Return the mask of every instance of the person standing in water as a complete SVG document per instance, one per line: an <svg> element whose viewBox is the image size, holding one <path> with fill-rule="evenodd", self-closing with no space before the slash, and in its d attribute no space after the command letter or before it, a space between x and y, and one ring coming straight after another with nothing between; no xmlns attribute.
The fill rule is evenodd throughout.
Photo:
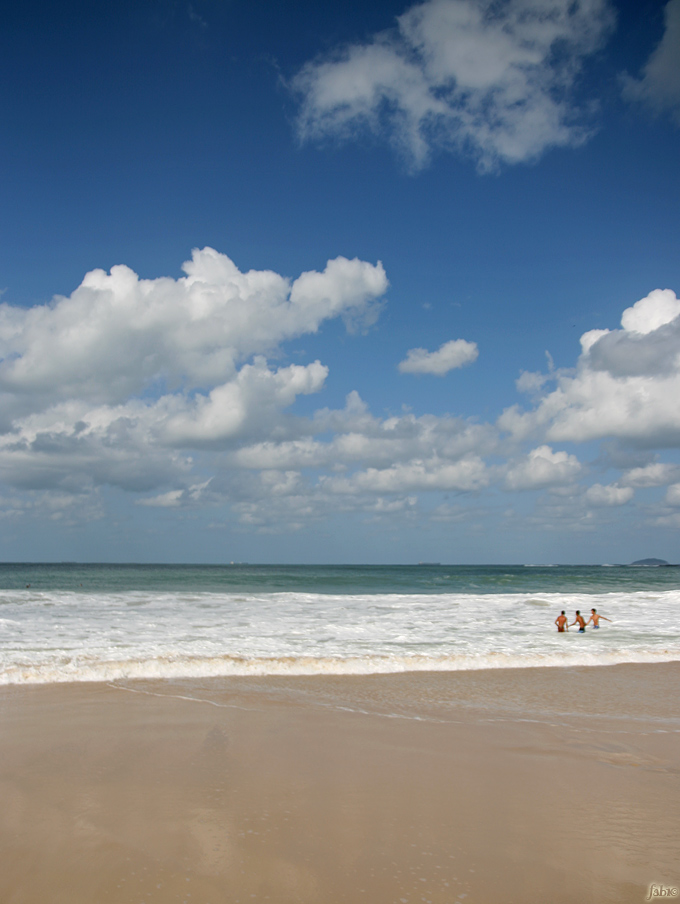
<svg viewBox="0 0 680 904"><path fill-rule="evenodd" d="M591 616L586 624L590 624L591 620L594 628L596 629L600 627L599 620L602 619L611 622L611 620L602 615L598 614L596 609L592 607L591 612Z"/></svg>
<svg viewBox="0 0 680 904"><path fill-rule="evenodd" d="M564 633L562 632L568 631L568 620L565 614L565 610L562 610L560 615L555 619L555 624L559 633Z"/></svg>
<svg viewBox="0 0 680 904"><path fill-rule="evenodd" d="M585 626L586 624L584 618L580 615L580 610L576 610L575 616L575 620L569 627L579 624L578 633L585 633Z"/></svg>

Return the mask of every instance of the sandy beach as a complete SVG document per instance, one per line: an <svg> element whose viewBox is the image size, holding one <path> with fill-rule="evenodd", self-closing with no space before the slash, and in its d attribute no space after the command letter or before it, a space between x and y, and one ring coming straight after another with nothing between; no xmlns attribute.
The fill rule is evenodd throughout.
<svg viewBox="0 0 680 904"><path fill-rule="evenodd" d="M492 904L644 902L652 885L679 888L678 827L680 823L680 662L647 665L356 676L245 678L106 684L7 686L0 691L0 900L5 904L158 904L163 901L202 904L261 901L302 904L367 901L373 904Z"/></svg>

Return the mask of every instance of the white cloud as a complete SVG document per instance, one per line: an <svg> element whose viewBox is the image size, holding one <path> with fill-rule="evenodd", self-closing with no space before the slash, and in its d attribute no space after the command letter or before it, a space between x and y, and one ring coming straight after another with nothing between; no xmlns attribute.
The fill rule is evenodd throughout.
<svg viewBox="0 0 680 904"><path fill-rule="evenodd" d="M430 515L430 520L434 522L451 523L458 523L470 521L476 517L486 514L478 509L471 509L456 505L452 505L448 503L442 503L433 510Z"/></svg>
<svg viewBox="0 0 680 904"><path fill-rule="evenodd" d="M379 522L386 528L393 527L397 521L410 521L417 510L417 497L412 495L386 498L380 495L368 494L338 494L328 493L323 485L310 486L297 472L266 471L258 475L247 499L235 502L232 507L240 522L245 527L268 533L277 533L299 529L311 523L324 520L333 515L344 514L360 515L372 523Z"/></svg>
<svg viewBox="0 0 680 904"><path fill-rule="evenodd" d="M519 392L526 393L534 395L540 392L548 381L553 378L551 374L544 374L537 372L522 371L519 378L516 381L516 387Z"/></svg>
<svg viewBox="0 0 680 904"><path fill-rule="evenodd" d="M563 451L554 452L549 446L543 445L530 451L526 457L509 465L506 472L505 481L507 488L511 490L529 490L571 483L582 472L582 466L576 457Z"/></svg>
<svg viewBox="0 0 680 904"><path fill-rule="evenodd" d="M292 529L332 511L352 511L376 518L413 513L418 491L468 491L486 486L490 478L481 456L496 446L495 428L447 416L374 417L356 391L350 393L343 410L320 409L309 419L286 413L299 395L320 392L329 371L320 361L271 367L262 351L279 354L282 341L316 331L325 318L366 319L388 284L382 266L338 258L319 273L305 273L292 283L270 271L241 273L228 258L209 249L194 254L181 279L141 280L125 266L89 273L72 296L27 311L0 305L0 385L6 425L0 436L0 469L6 483L26 492L47 491L56 496L94 496L103 483L141 495L139 505L169 509L229 505L243 524L259 529L276 529L276 515ZM446 367L472 353L472 343L443 345L439 357Z"/></svg>
<svg viewBox="0 0 680 904"><path fill-rule="evenodd" d="M672 514L662 515L652 520L651 522L654 526L673 529L678 528L680 529L680 513L674 513Z"/></svg>
<svg viewBox="0 0 680 904"><path fill-rule="evenodd" d="M39 414L16 420L9 431L0 436L0 471L6 484L29 489L61 489L73 492L82 492L97 485L105 483L132 491L145 491L166 482L175 482L190 470L190 462L186 456L172 449L159 448L154 442L145 419L146 407L137 401L117 408L89 409L85 403L74 401L59 405Z"/></svg>
<svg viewBox="0 0 680 904"><path fill-rule="evenodd" d="M680 483L676 483L668 487L665 499L666 504L674 506L680 506Z"/></svg>
<svg viewBox="0 0 680 904"><path fill-rule="evenodd" d="M254 441L278 431L285 436L285 411L298 395L319 392L329 371L319 362L270 368L262 352L278 353L283 341L317 330L325 319L345 316L352 324L373 316L375 304L388 286L382 266L340 257L329 262L322 272L306 272L292 282L270 271L240 272L229 258L209 248L194 252L182 278L143 280L125 266L90 272L71 296L25 310L1 303L0 307L0 466L6 483L27 488L62 488L76 493L104 482L138 492L184 480L193 467L187 450Z"/></svg>
<svg viewBox="0 0 680 904"><path fill-rule="evenodd" d="M591 369L606 371L615 376L670 374L677 371L680 360L680 302L672 290L655 290L631 307L625 310L621 318L622 330L592 330L581 337L581 347Z"/></svg>
<svg viewBox="0 0 680 904"><path fill-rule="evenodd" d="M208 250L196 253L180 279L141 280L127 268L89 274L73 295L27 311L0 304L0 474L7 490L0 502L0 518L40 517L66 525L102 517L105 510L99 487L106 484L136 495L139 505L168 511L211 508L246 530L270 531L296 530L339 513L392 527L425 518L453 524L473 516L446 501L446 494L480 494L492 485L509 492L550 489L542 518L586 530L607 519L607 508L628 502L637 488L671 485L661 517L674 517L680 466L655 461L653 452L626 454L622 439L595 465L622 473L616 481L587 488L578 483L585 469L576 456L547 444L554 430L573 438L564 425L596 423L601 435L620 410L611 402L617 391L625 398L643 381L661 427L679 414L676 395L663 396L662 389L679 376L680 303L670 290L655 291L622 314L622 329L586 333L576 369L541 375L528 375L519 382L537 396L532 410L507 412L501 422L518 425L517 440L500 441L498 427L448 415L374 415L355 389L341 409L321 408L304 417L289 410L299 396L323 391L329 370L321 361L272 365L263 350L281 357L285 340L316 331L326 318L369 316L388 284L381 266L338 258L319 273L306 273L293 282L267 271L242 274L226 256ZM434 352L412 349L400 368L439 374L476 356L476 345L455 339ZM618 432L630 437L630 425L621 415ZM535 434L531 451L522 451L523 438ZM420 495L429 495L428 508L419 508Z"/></svg>
<svg viewBox="0 0 680 904"><path fill-rule="evenodd" d="M372 468L357 472L349 477L326 477L322 479L322 485L325 491L333 494L384 493L407 493L417 491L445 490L463 492L481 489L490 483L490 476L484 463L478 456L470 456L454 462L443 461L436 457L425 460L414 460L382 469Z"/></svg>
<svg viewBox="0 0 680 904"><path fill-rule="evenodd" d="M680 0L670 0L664 10L665 26L663 37L643 68L641 78L635 79L625 75L623 81L624 96L629 100L644 103L657 112L668 111L680 125Z"/></svg>
<svg viewBox="0 0 680 904"><path fill-rule="evenodd" d="M175 389L211 388L233 379L238 364L253 355L275 351L282 341L317 331L323 320L343 316L351 320L371 317L375 303L388 289L383 266L340 257L328 262L323 272L305 272L293 282L271 271L241 272L227 256L205 247L182 266L186 276L176 280L169 278L142 280L126 266L89 272L73 294L27 310L0 303L0 392L12 395L11 414L42 408L55 401L75 398L97 403L117 404L154 386Z"/></svg>
<svg viewBox="0 0 680 904"><path fill-rule="evenodd" d="M607 485L603 485L596 483L588 488L585 495L587 501L590 505L597 506L620 506L630 501L634 495L634 491L632 487L622 487L615 484Z"/></svg>
<svg viewBox="0 0 680 904"><path fill-rule="evenodd" d="M244 365L233 380L212 390L208 396L199 395L190 400L174 397L172 406L161 405L161 418L155 426L161 440L168 444L186 448L217 443L234 436L245 434L249 428L256 431L261 425L268 433L275 424L279 410L290 407L297 395L319 392L329 370L318 361L306 366L293 365L273 371L268 368L265 358L257 356L253 365Z"/></svg>
<svg viewBox="0 0 680 904"><path fill-rule="evenodd" d="M0 498L0 519L16 519L27 515L35 518L43 523L49 522L65 527L100 520L105 517L106 511L98 492L68 492L35 490Z"/></svg>
<svg viewBox="0 0 680 904"><path fill-rule="evenodd" d="M211 479L202 483L189 486L183 489L179 489L166 492L153 497L147 497L136 500L137 504L149 507L172 508L191 506L201 504L209 493L206 492L210 485Z"/></svg>
<svg viewBox="0 0 680 904"><path fill-rule="evenodd" d="M423 348L416 348L408 350L406 359L400 362L398 366L399 371L403 373L444 375L453 369L459 368L474 362L478 356L478 349L476 343L460 339L446 342L436 352L429 352Z"/></svg>
<svg viewBox="0 0 680 904"><path fill-rule="evenodd" d="M186 491L179 489L166 492L153 497L137 500L137 504L150 507L172 508L181 506Z"/></svg>
<svg viewBox="0 0 680 904"><path fill-rule="evenodd" d="M668 463L654 462L647 465L630 469L623 474L620 483L626 486L637 488L645 488L668 485L680 476L680 467Z"/></svg>
<svg viewBox="0 0 680 904"><path fill-rule="evenodd" d="M507 409L498 421L500 428L508 431L518 438L540 434L550 441L568 441L579 442L610 437L647 447L674 447L680 443L680 304L671 290L656 290L622 313L622 330L589 332L582 337L582 351L575 372L559 372L553 375L557 383L556 389L541 395L532 411L523 411L517 406Z"/></svg>
<svg viewBox="0 0 680 904"><path fill-rule="evenodd" d="M585 58L601 44L613 25L613 13L607 0L507 0L501 4L486 0L427 0L408 9L397 21L397 29L376 34L370 42L344 47L328 58L309 62L291 83L302 101L298 127L303 140L331 136L352 137L361 127L386 136L416 168L424 165L434 147L445 147L472 154L481 170L493 169L500 163L512 164L536 158L551 146L576 146L588 137L569 95Z"/></svg>
<svg viewBox="0 0 680 904"><path fill-rule="evenodd" d="M123 404L94 406L77 399L51 406L44 411L15 419L12 428L0 437L0 469L9 484L34 488L59 486L77 488L104 483L135 491L145 491L169 481L174 482L193 470L187 450L206 448L220 449L231 444L241 444L285 429L284 409L290 406L298 395L318 392L323 385L328 370L317 361L305 366L293 365L271 370L263 357L257 356L252 364L244 365L230 382L217 387L207 394L168 393L153 401L133 399Z"/></svg>
<svg viewBox="0 0 680 904"><path fill-rule="evenodd" d="M347 469L361 465L382 469L395 465L437 457L440 462L456 462L465 457L492 453L496 447L496 432L488 425L478 425L455 417L426 415L419 417L410 414L382 419L372 416L357 392L348 395L345 408L341 410L319 410L307 428L317 434L332 434L331 438L323 441L312 436L280 441L269 440L246 445L228 454L225 460L230 466L247 469L321 469L330 467Z"/></svg>
<svg viewBox="0 0 680 904"><path fill-rule="evenodd" d="M297 424L298 428L316 434L281 440L272 439L245 445L222 454L219 465L224 478L212 480L209 489L215 499L229 500L242 523L258 530L279 530L284 523L293 531L308 522L340 512L361 513L374 519L400 512L403 517L414 517L418 493L479 491L489 484L494 476L481 457L496 450L496 432L488 425L478 425L456 418L406 414L400 417L377 418L372 415L358 393L352 391L343 410L319 410L311 420ZM193 504L186 493L155 498L150 504L175 506ZM237 486L243 501L234 499Z"/></svg>
<svg viewBox="0 0 680 904"><path fill-rule="evenodd" d="M675 320L680 314L680 301L671 290L655 290L623 312L621 323L624 330L646 335Z"/></svg>

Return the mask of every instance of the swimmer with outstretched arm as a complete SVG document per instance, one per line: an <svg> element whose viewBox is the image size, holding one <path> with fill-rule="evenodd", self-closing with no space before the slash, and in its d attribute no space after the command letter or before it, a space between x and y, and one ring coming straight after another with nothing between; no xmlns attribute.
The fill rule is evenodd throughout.
<svg viewBox="0 0 680 904"><path fill-rule="evenodd" d="M602 619L611 622L611 620L602 615L598 614L596 609L592 607L591 612L591 616L586 624L594 623L592 627L596 629L600 627L599 620Z"/></svg>

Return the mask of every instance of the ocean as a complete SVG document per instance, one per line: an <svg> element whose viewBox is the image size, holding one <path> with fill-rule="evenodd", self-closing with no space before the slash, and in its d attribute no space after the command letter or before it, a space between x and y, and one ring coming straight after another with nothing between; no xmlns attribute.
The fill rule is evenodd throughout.
<svg viewBox="0 0 680 904"><path fill-rule="evenodd" d="M519 667L591 665L680 660L680 568L616 566L454 566L430 564L407 566L344 566L25 564L0 564L0 683L12 684L250 675L361 674L433 670L440 671ZM558 635L553 621L563 608L572 622L577 608L588 617L592 607L611 620L598 629Z"/></svg>

